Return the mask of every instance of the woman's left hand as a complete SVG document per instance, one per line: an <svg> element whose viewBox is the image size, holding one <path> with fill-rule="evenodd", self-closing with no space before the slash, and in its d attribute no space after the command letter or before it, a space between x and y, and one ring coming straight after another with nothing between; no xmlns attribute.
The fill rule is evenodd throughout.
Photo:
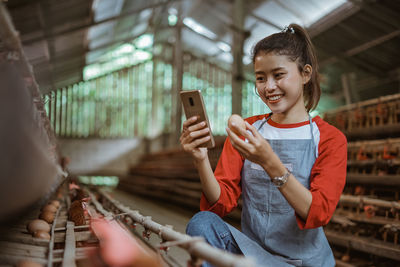
<svg viewBox="0 0 400 267"><path fill-rule="evenodd" d="M231 130L227 127L226 129L232 145L243 157L255 163L260 165L265 168L265 166L268 161L273 153L274 153L270 145L261 135L256 129L255 127L251 125L246 121L246 130L234 126L239 134L249 141L247 143ZM247 132L248 129L251 133Z"/></svg>

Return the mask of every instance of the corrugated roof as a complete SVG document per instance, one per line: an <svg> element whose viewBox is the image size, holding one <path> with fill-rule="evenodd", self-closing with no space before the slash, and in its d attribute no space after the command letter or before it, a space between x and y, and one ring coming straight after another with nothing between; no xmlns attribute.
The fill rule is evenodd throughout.
<svg viewBox="0 0 400 267"><path fill-rule="evenodd" d="M182 32L183 46L185 50L189 50L217 61L232 62L232 57L228 48L232 42L232 1L224 0L219 1L203 0L184 1L128 0L73 0L67 1L45 0L13 0L6 3L16 27L20 32L26 53L34 68L37 79L43 91L58 88L82 80L82 70L85 65L99 61L104 54L122 43L150 30L150 24L154 26L156 20L158 27L158 39L167 42L173 41L172 29L168 25L168 12L177 8L178 3L182 3L182 13L184 18L190 19L212 32L215 36L202 36L186 25ZM289 23L296 22L308 28L318 52L320 62L325 66L339 66L349 72L356 71L373 75L383 75L387 72L391 72L390 77L399 67L399 27L400 1L382 0L373 1L347 0L253 0L245 2L247 13L244 27L250 34L245 43L244 49L245 57L244 61L248 64L252 46L259 40L270 33L279 31Z"/></svg>

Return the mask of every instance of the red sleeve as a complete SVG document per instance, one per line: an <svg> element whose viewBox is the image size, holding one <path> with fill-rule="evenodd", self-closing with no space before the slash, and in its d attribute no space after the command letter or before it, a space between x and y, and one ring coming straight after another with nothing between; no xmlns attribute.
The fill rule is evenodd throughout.
<svg viewBox="0 0 400 267"><path fill-rule="evenodd" d="M203 193L202 194L200 202L200 211L211 211L217 214L221 217L223 217L233 210L237 205L237 201L241 194L241 171L244 163L244 159L232 145L228 137L225 141L223 149L214 173L221 189L221 192L219 200L211 206L208 202ZM258 120L265 118L268 115L259 115L244 119L251 124Z"/></svg>
<svg viewBox="0 0 400 267"><path fill-rule="evenodd" d="M221 217L225 216L234 209L237 205L237 201L241 193L241 188L240 184L241 178L241 171L243 164L244 159L240 155L237 151L232 145L228 137L224 144L223 149L216 168L214 174L218 182L221 189L221 192L219 200L211 206L208 202L203 193L202 194L200 202L200 211L211 211L217 214Z"/></svg>
<svg viewBox="0 0 400 267"><path fill-rule="evenodd" d="M332 217L338 203L345 184L347 167L347 141L345 136L339 130L325 122L319 118L316 122L320 132L320 139L318 147L318 156L311 171L310 181L310 191L312 195L312 203L306 221L302 220L296 213L296 219L300 229L308 229L315 228L326 225Z"/></svg>

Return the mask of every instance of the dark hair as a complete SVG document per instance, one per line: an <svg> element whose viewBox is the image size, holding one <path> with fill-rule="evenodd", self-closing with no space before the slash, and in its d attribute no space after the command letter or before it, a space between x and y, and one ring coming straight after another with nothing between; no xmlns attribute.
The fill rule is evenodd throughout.
<svg viewBox="0 0 400 267"><path fill-rule="evenodd" d="M254 46L252 59L254 64L256 56L261 52L266 53L274 52L278 55L284 55L288 56L290 60L297 63L299 71L303 72L304 65L308 64L312 66L312 74L311 78L307 84L305 84L304 89L305 104L307 111L314 109L318 104L320 98L321 92L319 81L318 64L314 48L307 32L300 26L296 24L291 24L281 32L273 34L261 40Z"/></svg>

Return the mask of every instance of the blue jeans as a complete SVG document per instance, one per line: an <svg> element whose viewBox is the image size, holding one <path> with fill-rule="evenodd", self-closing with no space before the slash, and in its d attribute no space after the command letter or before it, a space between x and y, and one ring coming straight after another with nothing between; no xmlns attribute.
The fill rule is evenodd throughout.
<svg viewBox="0 0 400 267"><path fill-rule="evenodd" d="M240 249L230 231L228 227L225 223L219 216L212 212L206 211L202 211L195 214L191 219L188 224L186 229L186 233L191 236L200 236L204 237L207 242L212 246L220 249L228 251L235 254L242 254ZM202 266L204 267L208 267L212 266L209 262L204 262Z"/></svg>

